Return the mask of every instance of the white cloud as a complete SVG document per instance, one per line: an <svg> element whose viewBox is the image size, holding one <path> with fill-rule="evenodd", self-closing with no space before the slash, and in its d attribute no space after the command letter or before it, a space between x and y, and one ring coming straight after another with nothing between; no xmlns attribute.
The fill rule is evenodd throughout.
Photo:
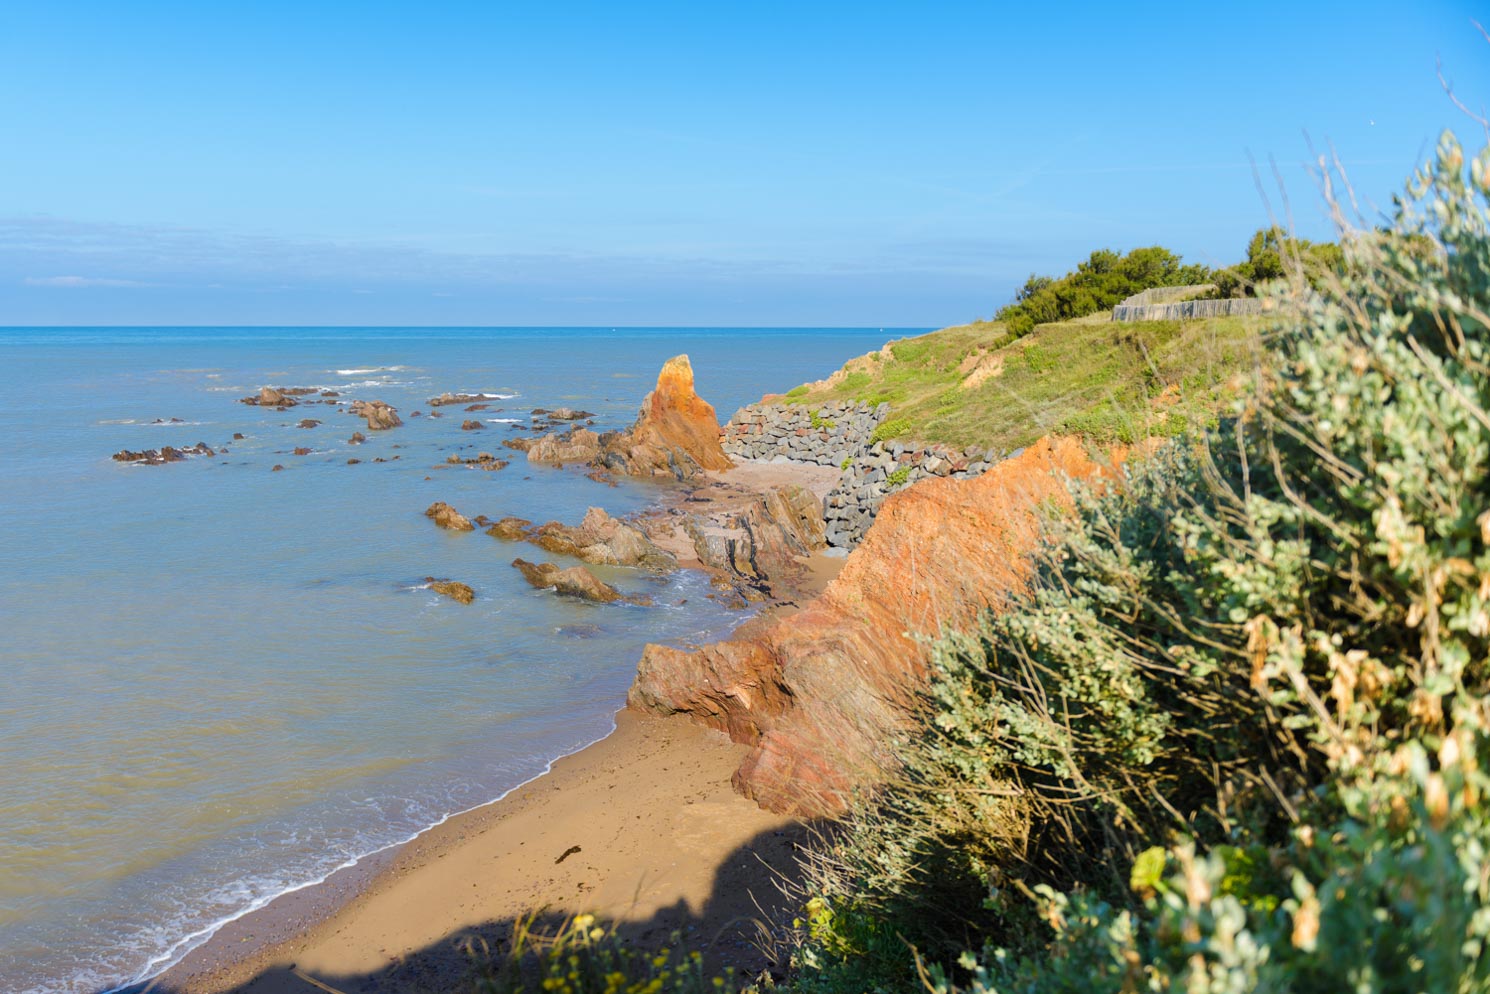
<svg viewBox="0 0 1490 994"><path fill-rule="evenodd" d="M133 280L76 276L76 275L46 277L28 277L23 280L24 284L31 286L62 288L137 288L154 286L154 284Z"/></svg>

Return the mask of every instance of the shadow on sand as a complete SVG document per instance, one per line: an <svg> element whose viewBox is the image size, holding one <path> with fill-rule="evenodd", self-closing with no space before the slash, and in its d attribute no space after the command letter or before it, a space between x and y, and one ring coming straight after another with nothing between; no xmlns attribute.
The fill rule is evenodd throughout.
<svg viewBox="0 0 1490 994"><path fill-rule="evenodd" d="M673 935L680 936L682 945L702 952L710 974L732 970L736 975L754 978L767 971L779 977L785 969L784 929L798 912L780 889L800 880L800 851L817 829L811 825L797 825L761 833L732 852L716 869L708 901L696 911L681 900L641 919L622 913L613 923L615 933L629 945L651 952L673 944ZM365 973L349 975L322 974L295 964L295 950L303 947L303 940L293 940L266 950L256 973L235 972L244 979L229 983L207 976L179 977L176 969L153 982L130 988L121 994L194 994L204 991L238 994L459 994L481 990L483 956L501 955L509 948L518 920L509 918L489 921L448 935L425 947L391 959L386 966ZM579 895L570 906L538 909L530 930L541 935L555 933L571 916L588 911Z"/></svg>

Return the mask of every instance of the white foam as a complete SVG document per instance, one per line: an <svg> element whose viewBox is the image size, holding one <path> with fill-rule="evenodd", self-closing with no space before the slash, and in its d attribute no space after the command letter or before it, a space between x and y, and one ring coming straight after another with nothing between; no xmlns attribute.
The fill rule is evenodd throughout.
<svg viewBox="0 0 1490 994"><path fill-rule="evenodd" d="M405 845L454 818L499 802L515 791L549 774L557 761L584 750L614 733L617 727L613 714L610 729L598 737L546 762L540 772L504 791L497 797L463 809L445 814L431 824L403 839L392 842L343 861L319 877L300 883L286 886L272 893L255 898L241 909L218 919L175 942L166 951L151 958L133 979L103 991L102 994L113 994L150 980L179 963L185 956L202 945L223 927L265 907L280 897L322 884L337 872L356 866L363 860Z"/></svg>
<svg viewBox="0 0 1490 994"><path fill-rule="evenodd" d="M485 419L487 423L521 423L523 419L509 418L488 418L490 419Z"/></svg>
<svg viewBox="0 0 1490 994"><path fill-rule="evenodd" d="M366 375L383 372L397 372L407 370L409 367L401 365L395 365L391 366L384 366L361 368L339 369L335 370L335 374L343 376L351 376Z"/></svg>

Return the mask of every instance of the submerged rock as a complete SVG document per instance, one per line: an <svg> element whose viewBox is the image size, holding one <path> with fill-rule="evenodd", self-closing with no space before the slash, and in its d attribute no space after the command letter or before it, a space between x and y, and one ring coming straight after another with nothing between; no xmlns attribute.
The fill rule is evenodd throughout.
<svg viewBox="0 0 1490 994"><path fill-rule="evenodd" d="M474 527L470 520L466 518L445 502L435 502L424 512L425 516L431 518L437 526L451 530L464 531L473 531Z"/></svg>
<svg viewBox="0 0 1490 994"><path fill-rule="evenodd" d="M470 605L474 599L474 593L471 587L464 583L447 579L437 579L433 577L426 577L426 582L431 590L437 593L450 598L462 604Z"/></svg>
<svg viewBox="0 0 1490 994"><path fill-rule="evenodd" d="M182 448L164 446L159 449L150 449L138 451L122 450L113 454L111 458L115 461L148 465L159 465L182 461L192 456L212 456L217 454L203 442L199 442L195 445Z"/></svg>
<svg viewBox="0 0 1490 994"><path fill-rule="evenodd" d="M627 598L619 590L601 580L583 566L575 566L562 569L551 563L534 563L518 558L511 564L520 571L529 584L536 588L543 589L552 587L560 594L599 603L622 601L644 605L651 604L648 598Z"/></svg>
<svg viewBox="0 0 1490 994"><path fill-rule="evenodd" d="M481 394L458 394L446 392L437 397L429 399L428 404L432 407L436 407L477 403L491 399Z"/></svg>
<svg viewBox="0 0 1490 994"><path fill-rule="evenodd" d="M526 519L511 516L500 519L484 532L492 537L512 541L525 539L532 522Z"/></svg>
<svg viewBox="0 0 1490 994"><path fill-rule="evenodd" d="M323 423L318 420L306 418L301 420L296 427L303 429L311 429L316 427Z"/></svg>
<svg viewBox="0 0 1490 994"><path fill-rule="evenodd" d="M366 437L362 432L358 431L352 434L348 440L348 444L353 445L363 444L367 441Z"/></svg>

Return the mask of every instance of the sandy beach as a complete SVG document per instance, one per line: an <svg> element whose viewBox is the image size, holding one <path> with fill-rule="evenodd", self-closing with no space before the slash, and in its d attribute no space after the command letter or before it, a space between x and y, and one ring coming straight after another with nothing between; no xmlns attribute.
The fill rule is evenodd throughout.
<svg viewBox="0 0 1490 994"><path fill-rule="evenodd" d="M757 922L784 905L776 879L794 871L794 851L811 829L763 810L734 792L728 781L744 750L720 734L679 719L652 718L622 711L614 735L557 762L550 773L520 788L499 802L455 817L369 868L343 871L311 894L293 895L226 927L157 981L153 989L186 994L308 992L327 986L345 992L449 990L472 969L467 944L500 946L517 918L538 911L547 921L586 911L617 922L624 933L642 943L663 944L675 930L709 948L716 968L731 967L753 974L774 964L759 947Z"/></svg>

